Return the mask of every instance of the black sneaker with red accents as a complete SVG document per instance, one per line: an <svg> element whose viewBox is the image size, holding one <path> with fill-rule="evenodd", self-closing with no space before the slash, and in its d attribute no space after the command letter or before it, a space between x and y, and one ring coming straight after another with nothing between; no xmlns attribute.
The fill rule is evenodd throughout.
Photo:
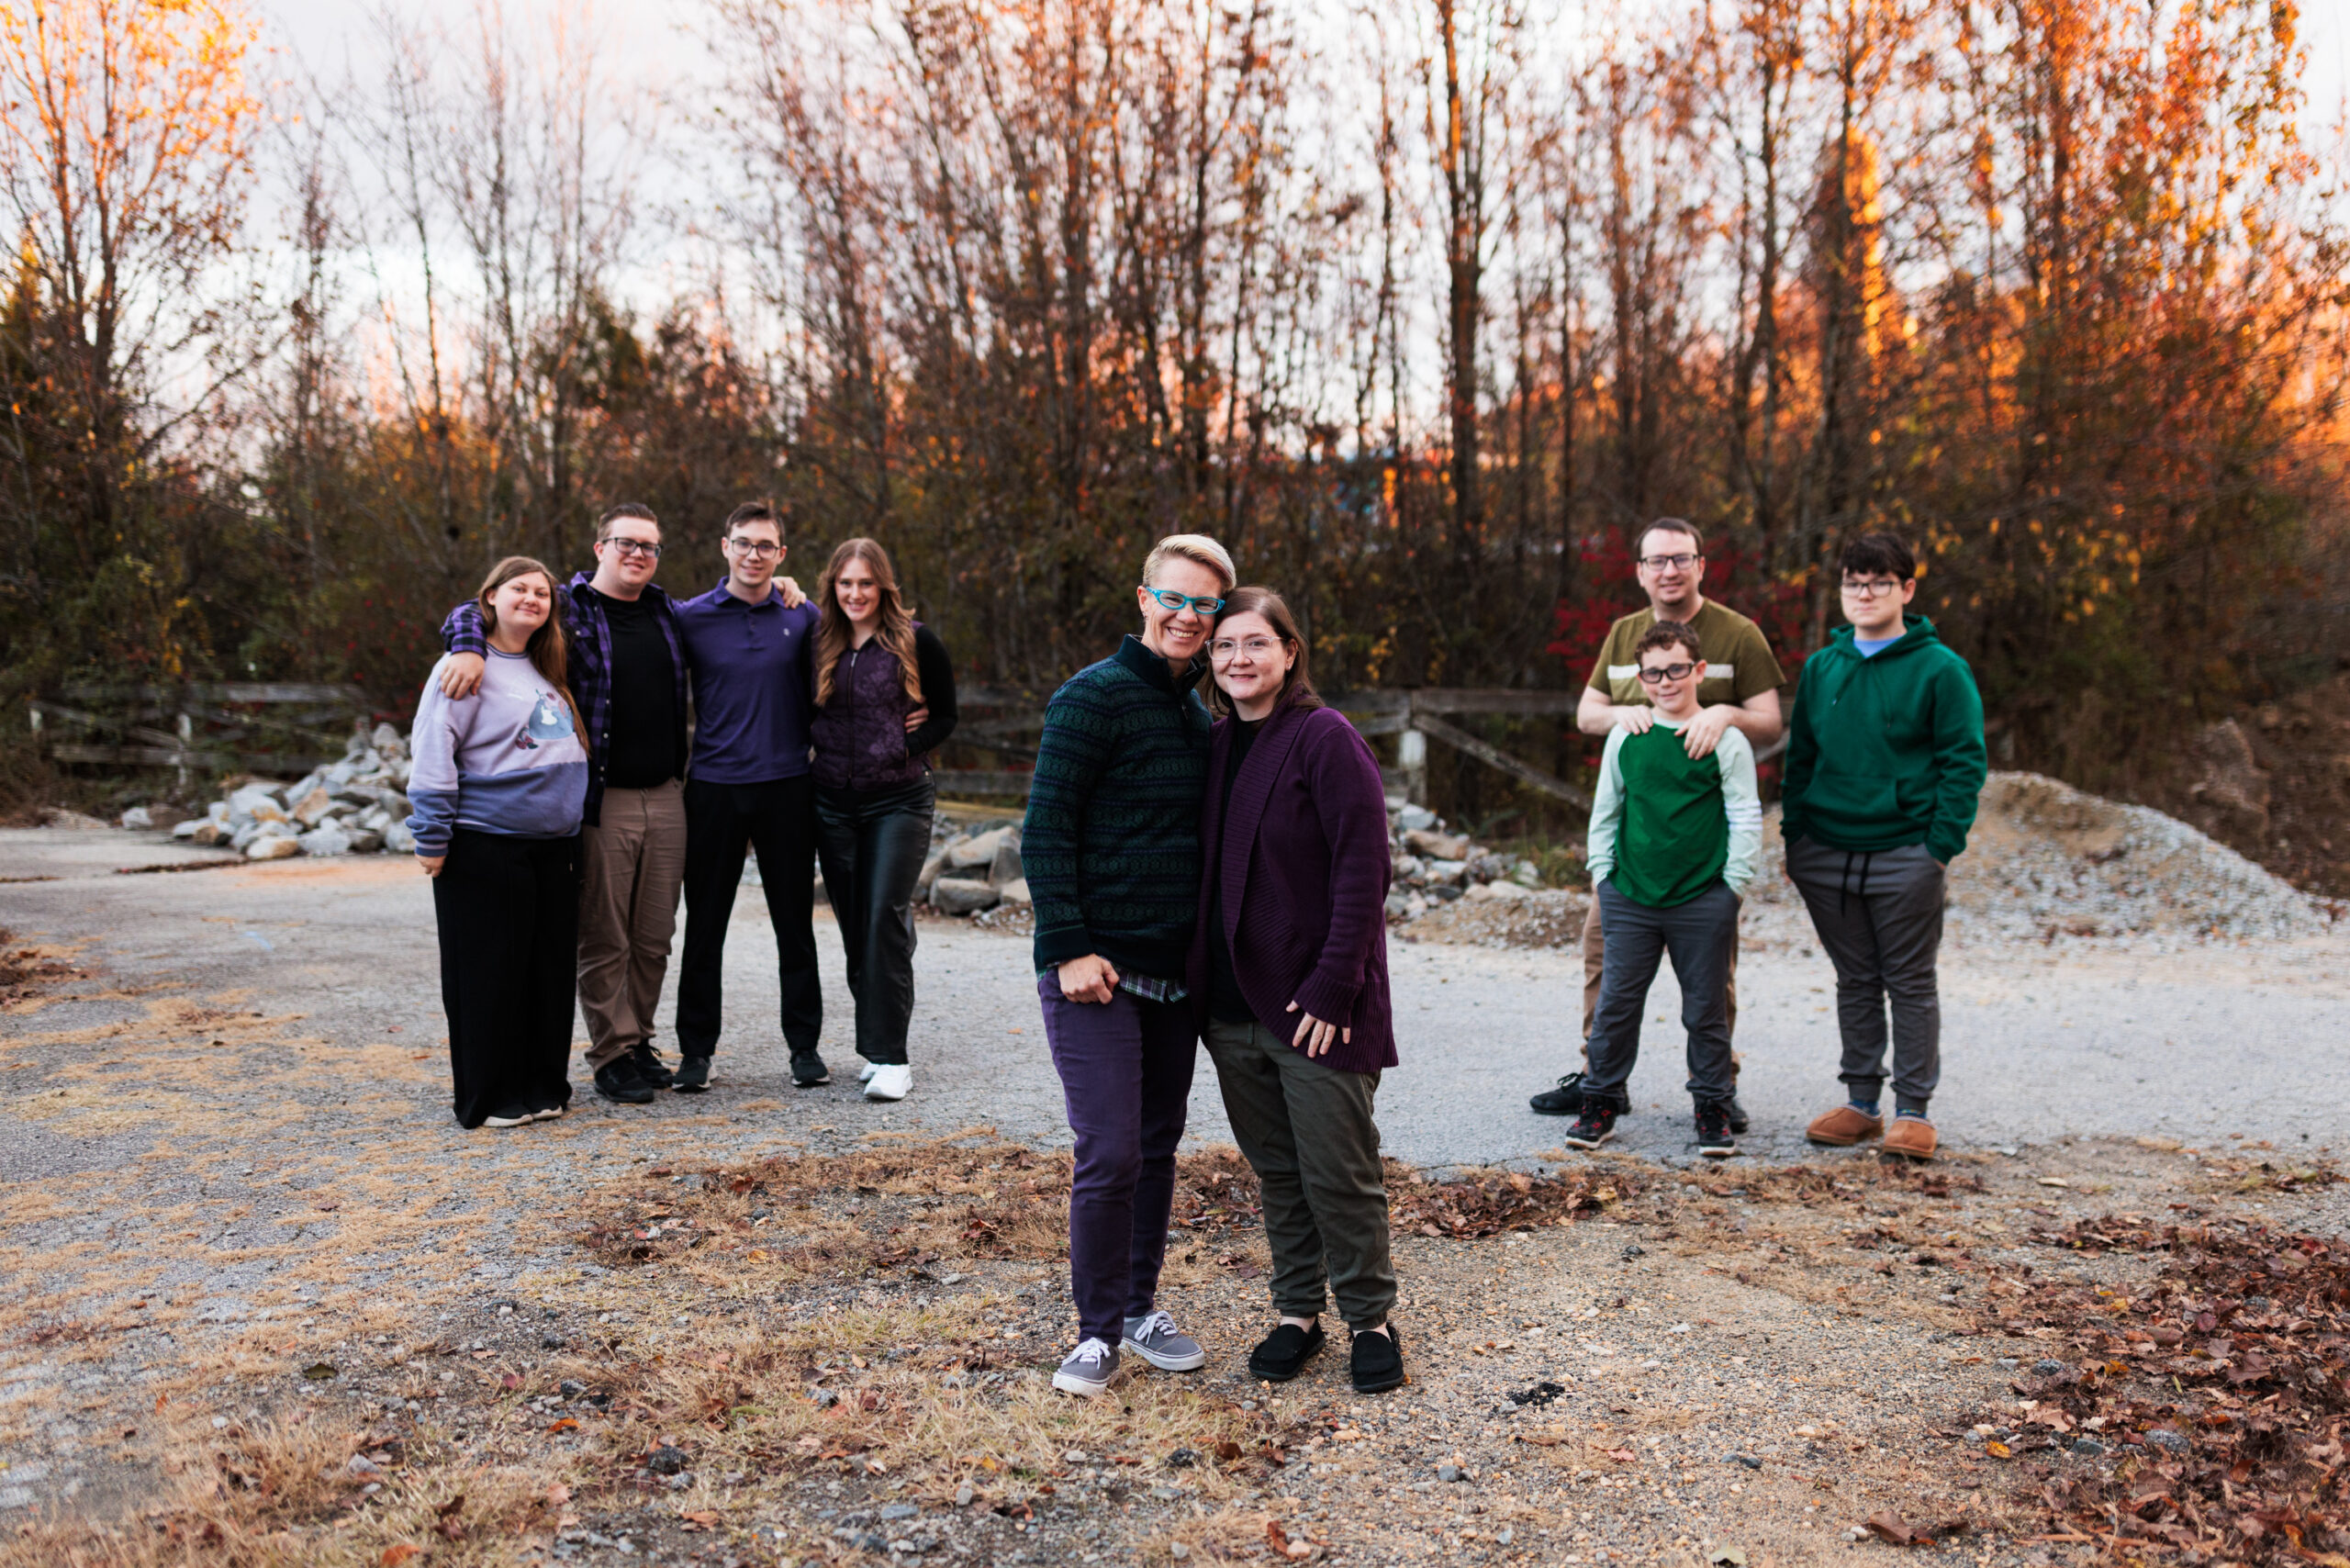
<svg viewBox="0 0 2350 1568"><path fill-rule="evenodd" d="M1731 1129L1727 1103L1700 1103L1695 1109L1695 1118L1698 1153L1707 1158L1722 1159L1734 1156L1738 1151Z"/></svg>
<svg viewBox="0 0 2350 1568"><path fill-rule="evenodd" d="M1596 1149L1612 1137L1618 1113L1613 1104L1600 1104L1587 1099L1578 1119L1564 1137L1563 1141L1568 1147L1583 1149Z"/></svg>

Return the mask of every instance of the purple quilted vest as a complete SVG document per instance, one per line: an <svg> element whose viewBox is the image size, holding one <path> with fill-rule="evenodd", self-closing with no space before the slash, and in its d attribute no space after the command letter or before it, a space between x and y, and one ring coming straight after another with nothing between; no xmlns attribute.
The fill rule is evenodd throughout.
<svg viewBox="0 0 2350 1568"><path fill-rule="evenodd" d="M904 690L900 660L877 640L843 653L835 668L830 700L814 712L811 729L814 750L811 772L817 785L833 789L871 790L917 782L927 774L924 757L908 755L904 720L912 708Z"/></svg>

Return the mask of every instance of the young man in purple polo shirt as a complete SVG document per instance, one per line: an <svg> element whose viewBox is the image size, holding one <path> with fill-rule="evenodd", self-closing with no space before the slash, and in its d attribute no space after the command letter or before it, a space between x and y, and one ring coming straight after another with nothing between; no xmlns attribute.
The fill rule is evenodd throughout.
<svg viewBox="0 0 2350 1568"><path fill-rule="evenodd" d="M813 641L820 613L812 602L791 608L774 578L786 553L774 510L755 501L738 508L729 518L722 544L729 573L717 588L677 607L692 683L696 724L691 768L683 794L688 834L683 890L687 916L677 1016L680 1051L677 1088L706 1087L721 1029L723 949L747 852L755 849L778 948L780 1021L797 1086L825 1084L830 1073L817 1050L822 1011L812 912L815 818L810 760Z"/></svg>

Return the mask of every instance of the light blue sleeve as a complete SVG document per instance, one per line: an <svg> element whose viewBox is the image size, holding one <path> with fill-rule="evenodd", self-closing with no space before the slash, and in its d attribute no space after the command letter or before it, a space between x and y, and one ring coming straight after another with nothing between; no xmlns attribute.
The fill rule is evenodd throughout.
<svg viewBox="0 0 2350 1568"><path fill-rule="evenodd" d="M1606 740L1599 770L1598 786L1587 830L1586 864L1595 895L1597 888L1613 874L1623 813L1623 790L1620 753L1628 734L1622 726L1612 727Z"/></svg>
<svg viewBox="0 0 2350 1568"><path fill-rule="evenodd" d="M1734 728L1726 730L1717 748L1729 831L1728 857L1722 877L1731 892L1742 897L1759 868L1762 832L1762 813L1756 765L1751 745L1741 732Z"/></svg>
<svg viewBox="0 0 2350 1568"><path fill-rule="evenodd" d="M457 752L463 741L458 707L442 695L438 681L446 656L435 666L425 684L411 731L411 769L408 789L412 815L407 820L420 856L433 857L447 853L458 809L460 773ZM468 710L479 707L479 696L465 700Z"/></svg>

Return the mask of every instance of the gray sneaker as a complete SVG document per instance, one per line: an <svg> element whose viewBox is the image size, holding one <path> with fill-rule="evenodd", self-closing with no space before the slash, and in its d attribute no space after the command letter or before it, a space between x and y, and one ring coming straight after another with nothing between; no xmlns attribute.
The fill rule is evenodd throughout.
<svg viewBox="0 0 2350 1568"><path fill-rule="evenodd" d="M1097 1395L1106 1392L1115 1378L1119 1368L1119 1353L1097 1338L1087 1338L1061 1364L1052 1379L1055 1390L1083 1395Z"/></svg>
<svg viewBox="0 0 2350 1568"><path fill-rule="evenodd" d="M1203 1350L1195 1340L1179 1331L1165 1310L1158 1310L1140 1317L1126 1319L1121 1348L1135 1354L1160 1371L1185 1372L1201 1369L1206 1359Z"/></svg>

